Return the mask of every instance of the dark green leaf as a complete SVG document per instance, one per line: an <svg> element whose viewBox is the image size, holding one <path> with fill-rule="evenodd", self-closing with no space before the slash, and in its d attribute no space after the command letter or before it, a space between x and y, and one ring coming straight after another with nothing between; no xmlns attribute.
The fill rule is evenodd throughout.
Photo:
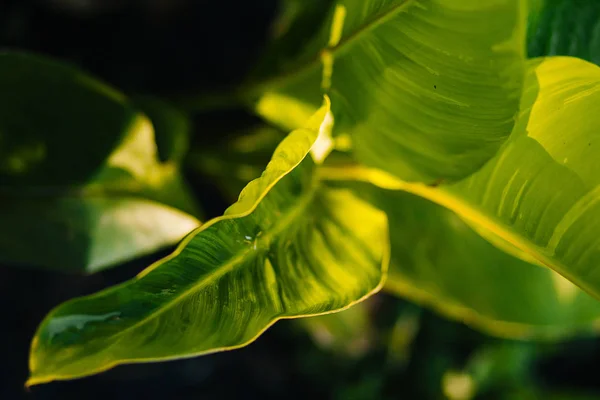
<svg viewBox="0 0 600 400"><path fill-rule="evenodd" d="M122 94L74 68L45 58L19 53L0 53L0 181L2 186L18 187L34 185L48 187L69 184L83 184L93 177L104 164L108 154L121 143L136 123L138 117L135 109Z"/></svg>
<svg viewBox="0 0 600 400"><path fill-rule="evenodd" d="M530 9L528 32L528 56L533 57L557 55L574 56L599 64L600 60L600 3L596 0L529 0L531 4Z"/></svg>
<svg viewBox="0 0 600 400"><path fill-rule="evenodd" d="M179 172L176 150L170 152L171 159L161 162L158 158L154 129L148 118L138 112L124 96L72 67L29 55L6 53L0 56L0 151L4 164L0 171L0 262L49 268L65 271L93 272L174 244L199 225L197 209ZM180 137L188 133L176 129L180 124L163 122L176 120L170 110L163 115L156 105L152 111L161 135L168 142L171 135L178 136L177 143L186 143Z"/></svg>

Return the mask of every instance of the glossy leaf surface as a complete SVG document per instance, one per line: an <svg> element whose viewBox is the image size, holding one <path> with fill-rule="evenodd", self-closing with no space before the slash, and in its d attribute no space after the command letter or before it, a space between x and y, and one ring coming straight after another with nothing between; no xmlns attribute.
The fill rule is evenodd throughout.
<svg viewBox="0 0 600 400"><path fill-rule="evenodd" d="M564 278L547 268L541 268L514 257L498 249L482 238L454 213L434 203L405 192L360 186L357 190L364 194L371 192L371 202L386 212L389 218L392 252L389 275L385 285L388 291L435 309L448 317L459 320L490 333L506 337L523 338L556 338L573 333L594 332L600 319L600 303Z"/></svg>
<svg viewBox="0 0 600 400"><path fill-rule="evenodd" d="M281 143L262 176L249 184L223 216L207 223L189 236L172 255L156 263L131 281L93 295L68 302L52 311L42 324L33 340L30 361L31 376L29 384L79 377L102 371L121 363L153 361L185 357L240 347L252 341L278 319L320 314L342 310L378 290L385 276L388 244L386 218L383 213L355 197L348 191L322 188L314 172L316 165L309 152L317 139L318 131L327 111L324 106L305 128L293 132Z"/></svg>
<svg viewBox="0 0 600 400"><path fill-rule="evenodd" d="M468 178L455 184L431 186L404 182L376 170L343 170L342 175L351 175L374 182L383 187L405 190L439 203L453 210L485 237L524 259L529 259L553 269L596 297L600 299L600 223L600 165L597 161L600 137L597 127L597 110L600 99L600 67L582 60L566 57L552 57L530 61L530 70L522 100L522 110L512 135L496 156L479 171Z"/></svg>
<svg viewBox="0 0 600 400"><path fill-rule="evenodd" d="M340 0L333 6L325 24L297 57L293 66L259 84L252 84L241 90L240 96L252 102L260 115L281 126L295 126L317 107L322 92L330 93L336 122L335 133L351 133L357 158L368 165L380 168L400 178L411 181L457 180L475 171L494 155L510 133L518 107L524 64L525 17L522 2L515 0Z"/></svg>
<svg viewBox="0 0 600 400"><path fill-rule="evenodd" d="M125 97L73 68L33 56L16 54L3 54L0 58L0 69L15 69L8 75L12 80L1 81L0 99L3 103L0 134L2 161L18 169L3 169L0 186L0 262L75 272L93 272L174 244L199 225L197 209L179 172L178 160L174 156L163 162L159 160L153 125ZM159 124L158 137L167 138L177 133ZM34 158L27 146L35 142L40 150ZM158 119L160 112L157 107L153 115ZM58 99L51 98L59 92Z"/></svg>

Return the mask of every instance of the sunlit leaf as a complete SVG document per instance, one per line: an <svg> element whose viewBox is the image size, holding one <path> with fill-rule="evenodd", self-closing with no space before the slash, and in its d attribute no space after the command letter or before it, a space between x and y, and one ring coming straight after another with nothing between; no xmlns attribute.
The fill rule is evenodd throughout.
<svg viewBox="0 0 600 400"><path fill-rule="evenodd" d="M323 91L330 95L336 120L335 134L348 133L352 135L356 156L364 163L387 171L405 180L429 182L460 179L475 171L493 156L511 132L518 107L524 69L525 3L517 0L339 0L330 10L326 22L286 68L265 80L245 86L235 95L254 105L259 114L279 126L295 127L316 109Z"/></svg>
<svg viewBox="0 0 600 400"><path fill-rule="evenodd" d="M1 54L0 59L0 145L0 235L0 262L68 271L93 272L174 244L198 226L197 209L179 172L176 154L169 154L163 163L159 160L153 125L147 117L137 111L125 97L73 68L37 57L18 54ZM165 138L179 133L163 124L157 124L159 136ZM160 111L156 106L152 116L158 118Z"/></svg>
<svg viewBox="0 0 600 400"><path fill-rule="evenodd" d="M528 56L533 57L555 55L575 56L599 64L600 62L600 3L596 0L529 0L531 4L530 8L528 30Z"/></svg>
<svg viewBox="0 0 600 400"><path fill-rule="evenodd" d="M600 299L600 165L597 161L600 138L596 111L600 100L600 67L579 59L563 57L532 60L522 101L521 115L510 138L495 157L479 171L468 178L455 184L431 186L400 181L380 171L372 170L342 171L342 175L354 175L387 188L402 189L430 199L452 209L480 233L495 243L504 242L506 247L512 246L515 254L521 253L543 265L550 267L594 296Z"/></svg>
<svg viewBox="0 0 600 400"><path fill-rule="evenodd" d="M67 379L93 374L123 363L155 361L192 356L244 346L252 341L278 319L321 314L344 309L378 290L386 274L387 227L385 214L355 197L347 190L323 188L315 172L316 165L312 157L321 124L327 112L324 106L304 128L293 132L281 143L262 176L249 184L223 216L208 222L190 235L172 255L154 264L131 281L87 297L73 300L53 310L41 325L32 343L29 385L57 379Z"/></svg>
<svg viewBox="0 0 600 400"><path fill-rule="evenodd" d="M387 290L434 309L451 318L459 320L490 333L506 337L527 338L555 338L576 333L595 332L600 321L600 303L568 281L548 268L541 268L504 253L482 238L454 213L436 204L406 192L386 190L364 185L354 188L364 196L369 193L370 201L387 213L390 227L392 253L389 274L386 284Z"/></svg>

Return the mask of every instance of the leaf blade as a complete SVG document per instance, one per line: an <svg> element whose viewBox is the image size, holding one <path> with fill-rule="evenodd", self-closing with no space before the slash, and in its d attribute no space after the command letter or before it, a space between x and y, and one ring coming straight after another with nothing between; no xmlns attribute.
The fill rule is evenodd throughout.
<svg viewBox="0 0 600 400"><path fill-rule="evenodd" d="M392 257L386 287L388 291L429 307L448 317L461 321L493 335L510 338L555 340L576 334L596 333L596 326L600 316L600 303L568 281L548 268L540 268L505 253L483 239L457 216L447 209L408 193L378 190L376 194L378 202L388 214L391 230Z"/></svg>
<svg viewBox="0 0 600 400"><path fill-rule="evenodd" d="M597 246L598 199L598 166L593 162L598 144L598 135L595 128L595 105L600 92L600 67L582 60L568 57L551 57L530 61L528 78L522 98L521 114L510 138L495 157L480 170L466 179L453 184L426 185L401 181L379 170L360 168L329 172L334 179L354 178L371 182L383 188L406 191L428 199L452 210L482 234L487 235L492 243L502 242L515 248L514 254L522 252L551 268L596 298L600 298L600 280L597 267L600 257Z"/></svg>
<svg viewBox="0 0 600 400"><path fill-rule="evenodd" d="M510 133L518 107L524 64L522 42L525 38L524 5L516 1L482 2L379 0L361 1L343 0L331 10L328 21L297 59L299 65L239 94L255 105L259 114L280 125L294 125L298 118L289 118L288 114L305 116L318 102L320 91L328 92L332 99L336 121L335 133L350 133L354 140L356 155L361 162L379 168L408 181L432 182L441 179L458 180L478 169L495 153ZM278 109L273 105L283 103L286 109ZM333 10L346 10L339 14Z"/></svg>
<svg viewBox="0 0 600 400"><path fill-rule="evenodd" d="M354 197L347 191L317 189L309 152L319 133L314 128L295 131L281 144L261 177L248 185L237 202L223 216L209 222L190 235L172 255L150 267L133 280L95 295L69 302L53 311L41 326L32 344L30 385L55 379L69 379L102 371L120 363L152 361L191 356L240 347L251 342L278 319L328 313L344 309L377 291L382 284L386 269L386 218L381 212ZM326 117L324 110L317 119Z"/></svg>

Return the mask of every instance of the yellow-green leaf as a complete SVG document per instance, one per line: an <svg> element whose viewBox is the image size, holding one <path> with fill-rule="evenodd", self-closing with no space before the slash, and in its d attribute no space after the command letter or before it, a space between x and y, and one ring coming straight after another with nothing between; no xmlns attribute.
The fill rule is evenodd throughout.
<svg viewBox="0 0 600 400"><path fill-rule="evenodd" d="M238 95L253 104L260 115L281 126L294 127L317 107L322 91L330 94L336 119L335 134L348 133L353 137L355 153L359 160L371 166L380 168L404 180L428 182L460 179L475 171L494 155L511 132L518 108L524 70L525 3L518 0L339 0L331 9L327 21L313 40L309 41L292 66L265 81L242 88Z"/></svg>
<svg viewBox="0 0 600 400"><path fill-rule="evenodd" d="M385 214L355 197L349 191L322 187L315 172L316 165L312 157L321 124L328 110L324 106L305 128L292 132L278 147L264 173L243 190L238 201L228 209L222 217L212 220L191 234L172 255L152 265L133 280L90 296L70 301L53 310L42 323L33 340L30 361L30 384L90 375L123 363L155 361L187 357L244 346L252 341L278 319L323 314L344 309L378 290L385 276L388 240Z"/></svg>
<svg viewBox="0 0 600 400"><path fill-rule="evenodd" d="M355 189L388 214L390 228L391 260L386 287L388 291L434 309L446 316L461 321L492 334L505 337L553 339L572 334L596 332L600 318L600 303L573 284L550 269L533 265L505 253L483 239L454 213L430 201L402 191L387 190L361 184Z"/></svg>
<svg viewBox="0 0 600 400"><path fill-rule="evenodd" d="M594 296L600 299L600 165L597 161L600 144L597 110L600 99L600 67L582 60L568 57L551 57L530 61L526 87L522 97L521 114L510 138L495 157L480 170L468 178L455 184L431 186L400 181L380 171L360 169L343 171L343 175L355 175L384 187L405 190L437 202L452 210L494 243L501 243L514 254L521 254L523 259L534 259L540 264L550 267Z"/></svg>

